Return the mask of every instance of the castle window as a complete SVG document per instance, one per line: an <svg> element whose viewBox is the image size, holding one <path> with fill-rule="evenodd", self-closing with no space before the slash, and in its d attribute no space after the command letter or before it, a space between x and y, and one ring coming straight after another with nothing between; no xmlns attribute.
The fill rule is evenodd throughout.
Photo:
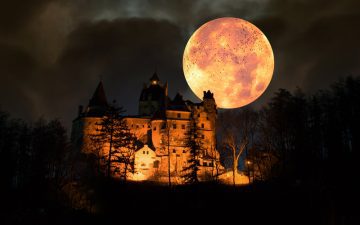
<svg viewBox="0 0 360 225"><path fill-rule="evenodd" d="M176 153L176 151L177 150L173 149L173 153Z"/></svg>
<svg viewBox="0 0 360 225"><path fill-rule="evenodd" d="M204 135L201 135L201 138L204 139Z"/></svg>
<svg viewBox="0 0 360 225"><path fill-rule="evenodd" d="M173 124L173 129L176 129L176 124Z"/></svg>
<svg viewBox="0 0 360 225"><path fill-rule="evenodd" d="M209 162L209 166L212 167L213 167L213 162Z"/></svg>
<svg viewBox="0 0 360 225"><path fill-rule="evenodd" d="M209 120L209 117L206 117L206 120Z"/></svg>
<svg viewBox="0 0 360 225"><path fill-rule="evenodd" d="M181 118L181 114L179 113L177 113L177 118Z"/></svg>
<svg viewBox="0 0 360 225"><path fill-rule="evenodd" d="M146 125L143 125L143 129L145 126Z"/></svg>
<svg viewBox="0 0 360 225"><path fill-rule="evenodd" d="M203 166L207 166L207 162L203 162Z"/></svg>
<svg viewBox="0 0 360 225"><path fill-rule="evenodd" d="M184 153L186 153L186 150L181 151Z"/></svg>
<svg viewBox="0 0 360 225"><path fill-rule="evenodd" d="M149 154L149 151L147 151L147 154Z"/></svg>
<svg viewBox="0 0 360 225"><path fill-rule="evenodd" d="M204 124L202 122L201 127L202 128L204 128Z"/></svg>
<svg viewBox="0 0 360 225"><path fill-rule="evenodd" d="M198 114L198 117L200 117L200 114Z"/></svg>
<svg viewBox="0 0 360 225"><path fill-rule="evenodd" d="M145 154L145 151L143 151L143 154Z"/></svg>
<svg viewBox="0 0 360 225"><path fill-rule="evenodd" d="M181 126L182 129L185 129L185 125L183 123Z"/></svg>
<svg viewBox="0 0 360 225"><path fill-rule="evenodd" d="M150 124L148 124L148 128L150 128Z"/></svg>
<svg viewBox="0 0 360 225"><path fill-rule="evenodd" d="M159 161L157 160L153 162L153 167L155 168L159 168Z"/></svg>
<svg viewBox="0 0 360 225"><path fill-rule="evenodd" d="M136 128L139 128L138 124L137 126L136 124Z"/></svg>
<svg viewBox="0 0 360 225"><path fill-rule="evenodd" d="M154 126L153 130L156 131L156 126Z"/></svg>
<svg viewBox="0 0 360 225"><path fill-rule="evenodd" d="M164 122L161 127L162 130L166 128L166 124Z"/></svg>

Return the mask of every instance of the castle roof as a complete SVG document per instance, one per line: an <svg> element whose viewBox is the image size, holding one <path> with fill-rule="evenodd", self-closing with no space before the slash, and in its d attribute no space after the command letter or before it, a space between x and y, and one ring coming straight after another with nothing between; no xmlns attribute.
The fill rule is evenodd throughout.
<svg viewBox="0 0 360 225"><path fill-rule="evenodd" d="M88 107L85 113L86 113L87 116L103 116L108 108L109 106L106 97L103 85L104 84L100 81L92 97L89 101Z"/></svg>
<svg viewBox="0 0 360 225"><path fill-rule="evenodd" d="M184 100L183 101L183 96L179 93L177 93L173 100L169 102L168 109L174 110L185 111L189 111L189 110Z"/></svg>
<svg viewBox="0 0 360 225"><path fill-rule="evenodd" d="M94 106L102 106L107 107L108 105L104 89L102 81L100 81L92 97L89 102L89 107Z"/></svg>
<svg viewBox="0 0 360 225"><path fill-rule="evenodd" d="M150 79L150 81L160 81L160 80L156 72L155 72Z"/></svg>
<svg viewBox="0 0 360 225"><path fill-rule="evenodd" d="M140 101L149 101L147 100L155 101L164 100L165 98L165 88L163 87L158 84L154 85L150 85L149 87L144 87L141 93L140 97Z"/></svg>

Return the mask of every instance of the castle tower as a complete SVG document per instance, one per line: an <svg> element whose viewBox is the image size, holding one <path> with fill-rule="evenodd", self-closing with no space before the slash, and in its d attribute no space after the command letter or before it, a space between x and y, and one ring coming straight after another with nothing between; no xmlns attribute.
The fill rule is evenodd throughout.
<svg viewBox="0 0 360 225"><path fill-rule="evenodd" d="M217 106L214 98L214 94L210 92L210 90L206 91L204 91L203 101L204 111L206 114L206 119L208 122L207 127L208 125L208 130L211 130L209 139L210 141L210 147L209 147L211 151L216 148L216 130L215 132L216 126L217 110Z"/></svg>
<svg viewBox="0 0 360 225"><path fill-rule="evenodd" d="M160 80L157 74L158 73L154 73L152 77L150 79L150 84L149 86L145 85L141 93L139 101L139 115L141 116L145 116L149 117L153 116L154 113L160 110L165 110L166 106L167 94L167 84L163 85L165 86L160 85Z"/></svg>
<svg viewBox="0 0 360 225"><path fill-rule="evenodd" d="M90 149L89 146L90 145L89 134L96 132L97 128L97 123L101 121L109 106L107 100L102 82L100 81L90 100L89 101L88 105L84 111L83 108L80 104L77 118L73 120L72 127L71 140L74 145L77 149L81 151L86 152Z"/></svg>

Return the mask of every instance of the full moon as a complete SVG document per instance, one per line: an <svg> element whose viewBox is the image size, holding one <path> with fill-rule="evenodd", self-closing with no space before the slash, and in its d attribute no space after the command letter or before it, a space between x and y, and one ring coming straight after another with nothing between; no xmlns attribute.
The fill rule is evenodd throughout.
<svg viewBox="0 0 360 225"><path fill-rule="evenodd" d="M223 108L236 108L244 106L256 100L267 88L271 80L274 69L274 55L270 43L264 34L254 25L244 20L236 18L226 17L213 20L206 23L196 30L189 40L185 48L183 58L183 68L186 80L191 89L197 97L202 98L204 91L210 90L214 94L218 107Z"/></svg>

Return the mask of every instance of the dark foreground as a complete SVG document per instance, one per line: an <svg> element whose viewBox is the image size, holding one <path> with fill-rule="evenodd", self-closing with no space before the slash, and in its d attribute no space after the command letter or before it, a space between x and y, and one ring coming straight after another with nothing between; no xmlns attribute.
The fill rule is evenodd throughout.
<svg viewBox="0 0 360 225"><path fill-rule="evenodd" d="M121 224L129 222L151 224L195 223L204 224L219 222L219 224L347 224L359 224L359 200L356 188L324 188L305 185L258 184L245 187L232 187L215 184L201 184L197 186L180 186L171 188L164 186L158 186L151 184L120 184L113 182L105 182L96 188L92 200L93 204L86 210L75 210L51 197L51 192L45 195L45 199L38 199L30 193L14 194L5 196L6 201L2 201L1 224Z"/></svg>

